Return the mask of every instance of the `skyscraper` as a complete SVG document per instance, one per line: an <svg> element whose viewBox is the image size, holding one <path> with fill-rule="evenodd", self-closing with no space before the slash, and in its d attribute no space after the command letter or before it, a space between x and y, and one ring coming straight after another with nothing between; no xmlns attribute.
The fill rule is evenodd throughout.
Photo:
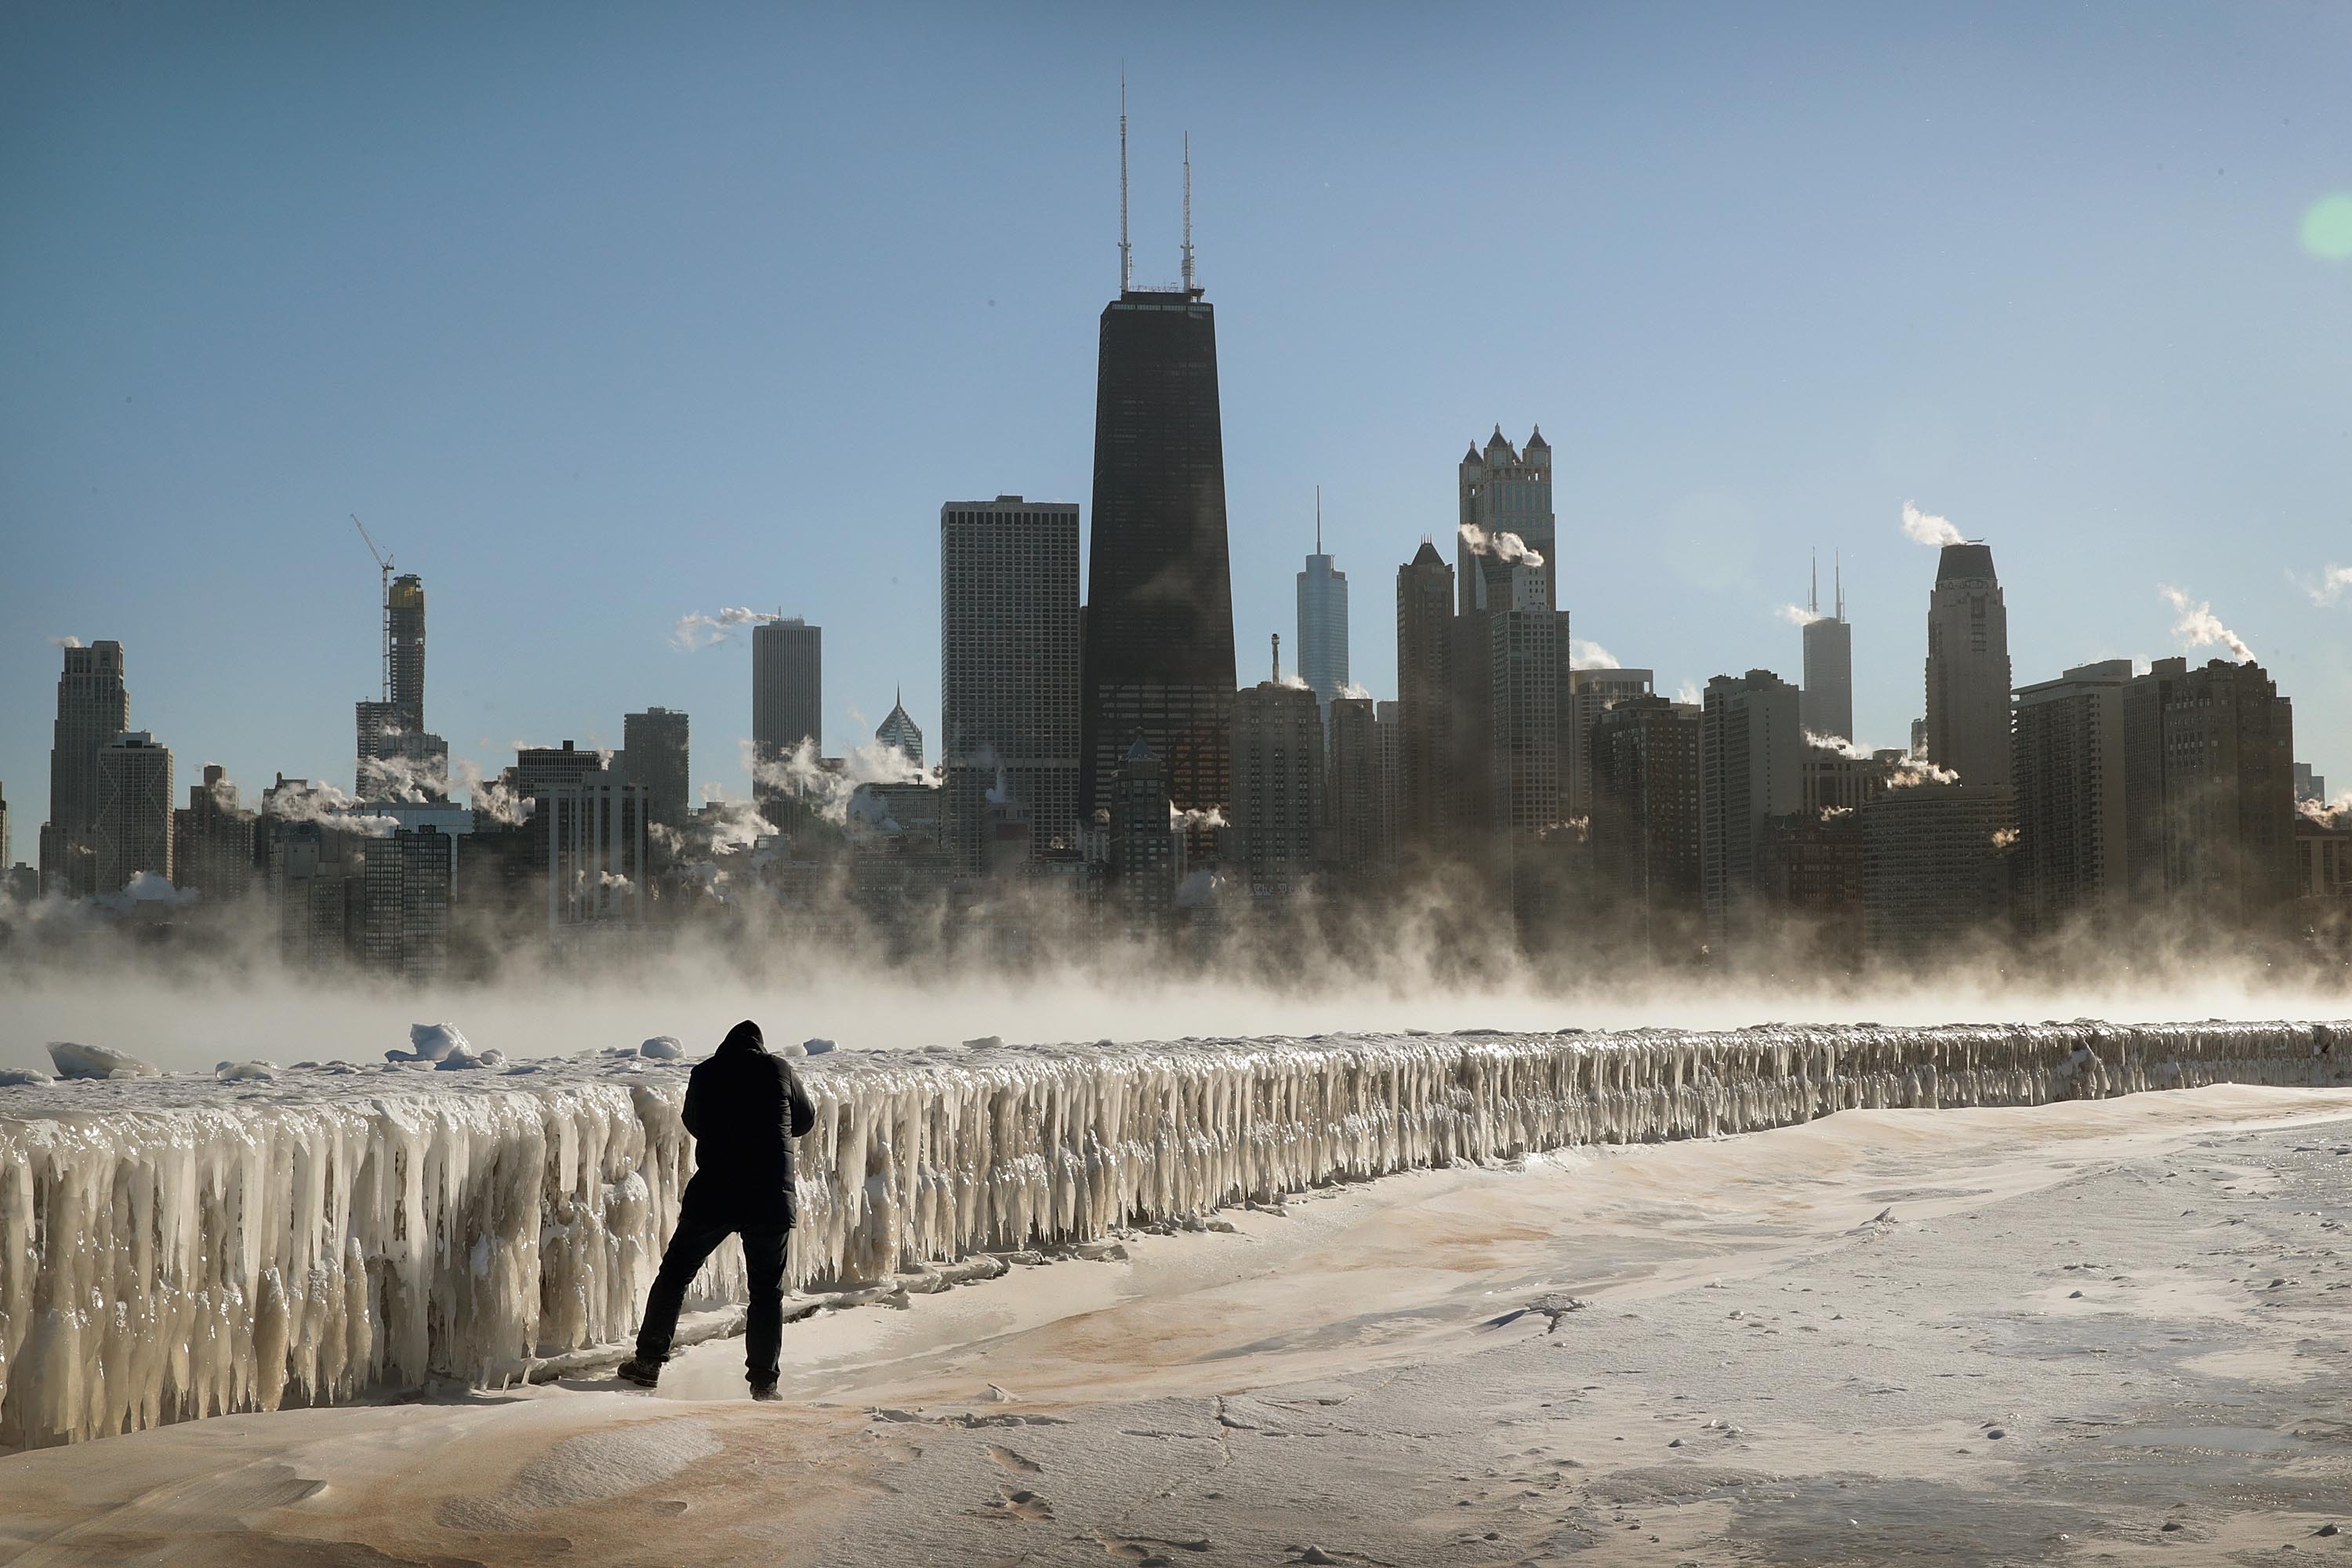
<svg viewBox="0 0 2352 1568"><path fill-rule="evenodd" d="M1861 806L1864 943L1874 953L1921 955L1936 952L1968 935L1995 928L2004 920L2009 905L2009 846L2013 796L2008 784L1958 783L1921 782L1890 789Z"/></svg>
<svg viewBox="0 0 2352 1568"><path fill-rule="evenodd" d="M359 958L365 966L381 973L415 980L438 977L447 955L456 853L454 837L431 826L401 828L385 837L366 838L361 844Z"/></svg>
<svg viewBox="0 0 2352 1568"><path fill-rule="evenodd" d="M425 730L425 598L419 575L408 573L394 578L390 585L385 608L386 694L403 732L421 732Z"/></svg>
<svg viewBox="0 0 2352 1568"><path fill-rule="evenodd" d="M1989 545L1975 542L1943 545L1930 603L1926 677L1927 758L1937 765L1957 773L1964 784L2007 785L2011 776L2010 733L2011 666L2007 642L2005 607Z"/></svg>
<svg viewBox="0 0 2352 1568"><path fill-rule="evenodd" d="M816 751L822 749L822 629L794 617L763 620L754 626L752 644L752 727L755 756L762 773L786 759L804 740ZM787 794L780 783L755 772L754 794L763 811Z"/></svg>
<svg viewBox="0 0 2352 1568"><path fill-rule="evenodd" d="M1523 453L1514 448L1496 426L1483 453L1473 444L1457 468L1461 531L1457 536L1458 609L1465 615L1490 607L1490 602L1507 596L1513 556L1507 552L1479 548L1470 530L1486 537L1507 532L1515 535L1548 566L1543 608L1557 608L1556 526L1552 506L1551 449L1536 426Z"/></svg>
<svg viewBox="0 0 2352 1568"><path fill-rule="evenodd" d="M446 740L426 731L425 707L425 596L419 575L407 573L385 583L383 606L382 693L378 700L362 700L355 705L355 791L362 798L418 801L447 798L448 749Z"/></svg>
<svg viewBox="0 0 2352 1568"><path fill-rule="evenodd" d="M173 812L173 882L178 888L201 891L211 903L239 898L250 889L254 877L256 814L239 808L237 789L219 764L206 763L202 769L202 783L189 786L189 805Z"/></svg>
<svg viewBox="0 0 2352 1568"><path fill-rule="evenodd" d="M1111 894L1130 921L1141 927L1163 923L1172 915L1179 868L1178 849L1182 838L1172 827L1171 805L1159 760L1146 742L1139 737L1131 743L1114 776L1109 815L1108 874Z"/></svg>
<svg viewBox="0 0 2352 1568"><path fill-rule="evenodd" d="M655 707L624 716L624 749L629 779L644 787L648 821L674 828L684 827L690 813L690 721L688 713Z"/></svg>
<svg viewBox="0 0 2352 1568"><path fill-rule="evenodd" d="M2072 917L2105 918L2120 913L2129 891L2124 714L2125 692L2133 677L2132 661L2126 658L2070 668L2060 679L2022 687L2014 694L2013 775L2018 837L2011 868L2018 914L2028 931L2052 932Z"/></svg>
<svg viewBox="0 0 2352 1568"><path fill-rule="evenodd" d="M1313 691L1271 679L1236 693L1233 721L1233 781L1229 867L1255 898L1285 896L1309 877L1315 868L1325 763L1323 729Z"/></svg>
<svg viewBox="0 0 2352 1568"><path fill-rule="evenodd" d="M1316 695L1328 727L1331 703L1349 683L1348 580L1345 573L1335 570L1333 558L1322 552L1319 486L1317 494L1316 552L1306 558L1304 569L1297 575L1298 673Z"/></svg>
<svg viewBox="0 0 2352 1568"><path fill-rule="evenodd" d="M1704 694L1701 735L1701 878L1708 939L1718 946L1734 942L1754 932L1761 865L1761 847L1767 820L1802 808L1802 739L1797 689L1769 670L1750 669L1743 679L1719 675L1709 681Z"/></svg>
<svg viewBox="0 0 2352 1568"><path fill-rule="evenodd" d="M1381 763L1375 707L1370 698L1334 698L1328 707L1327 757L1323 793L1323 837L1321 853L1324 862L1347 877L1360 877L1376 866L1381 830Z"/></svg>
<svg viewBox="0 0 2352 1568"><path fill-rule="evenodd" d="M1230 787L1230 718L1236 686L1214 319L1193 277L1187 157L1183 280L1175 290L1132 287L1122 199L1121 291L1100 316L1091 537L1084 635L1080 807L1085 814L1108 805L1108 784L1138 732L1160 758L1171 800L1180 809L1206 809L1227 805Z"/></svg>
<svg viewBox="0 0 2352 1568"><path fill-rule="evenodd" d="M919 768L924 764L925 744L922 731L903 707L902 693L894 694L894 707L875 731L875 742L898 752Z"/></svg>
<svg viewBox="0 0 2352 1568"><path fill-rule="evenodd" d="M1833 614L1821 617L1818 604L1817 564L1808 609L1817 617L1802 626L1802 681L1800 702L1801 721L1807 732L1853 741L1853 737L1851 626L1844 616L1841 567L1833 563Z"/></svg>
<svg viewBox="0 0 2352 1568"><path fill-rule="evenodd" d="M1401 816L1395 851L1400 859L1446 854L1454 845L1457 788L1455 701L1453 675L1454 574L1425 538L1413 560L1399 569L1397 580L1398 739Z"/></svg>
<svg viewBox="0 0 2352 1568"><path fill-rule="evenodd" d="M2233 926L2255 925L2294 896L2292 710L2262 666L2215 659L2197 669L2175 657L2156 661L2148 673L2134 678L2124 692L2126 855L2135 906Z"/></svg>
<svg viewBox="0 0 2352 1568"><path fill-rule="evenodd" d="M1017 805L1026 813L1034 849L1079 844L1080 702L1079 509L1073 504L1032 502L1012 495L941 506L940 525L942 754L949 843L957 872L976 876L986 868L991 805Z"/></svg>
<svg viewBox="0 0 2352 1568"><path fill-rule="evenodd" d="M43 889L84 896L97 890L95 833L100 795L97 753L118 735L128 731L130 721L123 649L118 641L103 640L88 647L70 646L64 648L53 734L49 820L40 843Z"/></svg>
<svg viewBox="0 0 2352 1568"><path fill-rule="evenodd" d="M97 760L98 805L94 825L96 892L121 891L138 874L148 871L170 881L173 870L172 752L144 731L121 732L99 750Z"/></svg>
<svg viewBox="0 0 2352 1568"><path fill-rule="evenodd" d="M1570 668L1565 683L1562 746L1566 761L1562 787L1564 813L1570 816L1587 816L1592 808L1597 786L1592 780L1590 752L1591 731L1604 712L1620 701L1654 693L1654 672L1647 668L1613 668L1580 669Z"/></svg>
<svg viewBox="0 0 2352 1568"><path fill-rule="evenodd" d="M1700 707L1646 694L1620 698L1597 718L1590 736L1591 826L1596 866L1604 891L1634 905L1642 912L1647 942L1661 950L1683 937L1696 923L1701 883L1700 771L1702 719Z"/></svg>

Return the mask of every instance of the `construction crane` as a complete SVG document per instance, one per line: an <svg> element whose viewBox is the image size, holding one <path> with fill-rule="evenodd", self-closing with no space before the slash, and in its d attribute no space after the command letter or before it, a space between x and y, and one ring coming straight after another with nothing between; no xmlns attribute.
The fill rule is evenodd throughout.
<svg viewBox="0 0 2352 1568"><path fill-rule="evenodd" d="M383 625L381 668L381 700L387 704L392 700L392 666L393 662L390 588L394 568L393 558L378 548L355 513L351 518L368 550L379 566L381 574L380 616Z"/></svg>

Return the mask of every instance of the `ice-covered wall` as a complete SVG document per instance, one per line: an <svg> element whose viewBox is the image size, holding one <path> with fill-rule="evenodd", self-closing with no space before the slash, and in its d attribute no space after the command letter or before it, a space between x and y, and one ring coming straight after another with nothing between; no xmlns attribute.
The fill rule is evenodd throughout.
<svg viewBox="0 0 2352 1568"><path fill-rule="evenodd" d="M0 1447L82 1438L216 1413L328 1402L436 1373L495 1384L544 1356L629 1335L691 1163L678 1113L688 1064L608 1057L454 1074L416 1067L290 1069L266 1082L173 1077L0 1089ZM2086 1023L2020 1026L1757 1028L1741 1032L1357 1037L830 1055L801 1064L820 1115L801 1147L803 1214L792 1257L794 1285L870 1281L972 1253L1092 1239L1114 1226L1173 1218L1322 1183L1580 1143L1700 1136L1782 1126L1848 1108L2013 1104L2210 1083L2336 1084L2352 1025L2216 1023L2126 1027ZM727 1247L701 1282L707 1298L740 1300L740 1256Z"/></svg>

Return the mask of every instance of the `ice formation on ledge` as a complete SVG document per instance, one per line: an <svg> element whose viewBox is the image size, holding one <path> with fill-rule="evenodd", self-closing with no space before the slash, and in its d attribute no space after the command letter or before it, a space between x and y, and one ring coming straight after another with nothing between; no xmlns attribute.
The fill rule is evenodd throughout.
<svg viewBox="0 0 2352 1568"><path fill-rule="evenodd" d="M51 1041L47 1047L59 1077L71 1079L97 1079L157 1077L161 1070L152 1065L111 1047L85 1045L68 1041Z"/></svg>
<svg viewBox="0 0 2352 1568"><path fill-rule="evenodd" d="M226 1084L204 1074L24 1086L0 1092L0 1447L86 1438L215 1413L326 1403L437 1374L495 1384L544 1358L629 1335L690 1168L679 1112L687 1065L642 1056L582 1058L451 1074L436 1069L468 1047L420 1032L410 1059L363 1070L333 1062ZM1084 1047L943 1047L926 1052L818 1053L801 1067L819 1116L803 1144L802 1220L790 1253L793 1286L875 1284L974 1255L1096 1241L1115 1225L1194 1216L1247 1198L1451 1162L1499 1160L1563 1145L1705 1136L1788 1125L1847 1108L2017 1104L2225 1081L2315 1085L2343 1082L2347 1025L2215 1023L2128 1026L2080 1024L1917 1028L1766 1026L1739 1032L1337 1037ZM740 1300L741 1257L730 1243L697 1283L705 1301Z"/></svg>

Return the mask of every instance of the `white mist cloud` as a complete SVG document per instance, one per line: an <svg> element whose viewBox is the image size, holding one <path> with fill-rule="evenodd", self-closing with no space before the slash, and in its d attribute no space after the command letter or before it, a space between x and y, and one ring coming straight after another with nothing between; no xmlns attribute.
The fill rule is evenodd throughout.
<svg viewBox="0 0 2352 1568"><path fill-rule="evenodd" d="M1791 625L1801 627L1826 618L1819 612L1791 604L1783 604L1778 611L1780 617Z"/></svg>
<svg viewBox="0 0 2352 1568"><path fill-rule="evenodd" d="M333 829L366 837L388 837L399 826L393 816L367 814L360 809L362 803L332 784L320 781L289 781L265 798L265 814L291 823L314 823Z"/></svg>
<svg viewBox="0 0 2352 1568"><path fill-rule="evenodd" d="M839 768L826 767L814 742L805 738L782 757L772 760L761 757L753 741L739 741L739 755L756 785L787 792L809 805L819 816L837 826L846 824L853 795L860 785L889 784L938 787L940 782L903 750L877 739L859 744L839 759Z"/></svg>
<svg viewBox="0 0 2352 1568"><path fill-rule="evenodd" d="M1685 679L1679 683L1674 699L1676 703L1696 706L1703 703L1703 694L1695 681Z"/></svg>
<svg viewBox="0 0 2352 1568"><path fill-rule="evenodd" d="M773 615L739 606L722 608L716 616L690 613L674 623L669 641L680 651L689 653L719 642L730 640L734 632L741 627L777 618Z"/></svg>
<svg viewBox="0 0 2352 1568"><path fill-rule="evenodd" d="M1506 531L1487 531L1474 524L1460 525L1459 535L1474 553L1492 557L1502 562L1540 568L1546 564L1544 556L1526 544L1520 535Z"/></svg>
<svg viewBox="0 0 2352 1568"><path fill-rule="evenodd" d="M1230 824L1220 807L1179 809L1171 804L1171 829L1188 830L1195 828L1210 829L1222 828Z"/></svg>
<svg viewBox="0 0 2352 1568"><path fill-rule="evenodd" d="M2332 563L2326 566L2316 581L2311 582L2290 576L2315 605L2325 608L2333 606L2352 593L2352 567Z"/></svg>
<svg viewBox="0 0 2352 1568"><path fill-rule="evenodd" d="M1294 671L1280 678L1278 683L1282 688L1303 690L1309 689L1307 681Z"/></svg>
<svg viewBox="0 0 2352 1568"><path fill-rule="evenodd" d="M1896 763L1887 781L1889 787L1912 787L1927 784L1957 784L1960 776L1955 772L1922 759L1915 759Z"/></svg>
<svg viewBox="0 0 2352 1568"><path fill-rule="evenodd" d="M79 637L72 635L50 636L47 639L51 646L66 649L79 648L85 646Z"/></svg>
<svg viewBox="0 0 2352 1568"><path fill-rule="evenodd" d="M2214 615L2208 602L2191 602L2184 592L2168 585L2159 585L2158 594L2179 614L2173 629L2185 650L2208 646L2221 646L2229 649L2233 658L2242 662L2253 662L2257 657L2249 645Z"/></svg>
<svg viewBox="0 0 2352 1568"><path fill-rule="evenodd" d="M1370 700L1372 694L1367 689L1352 680L1342 684L1337 694L1340 699L1356 700Z"/></svg>
<svg viewBox="0 0 2352 1568"><path fill-rule="evenodd" d="M1853 760L1869 760L1872 752L1847 738L1807 731L1804 734L1804 741L1812 747L1835 752L1840 755Z"/></svg>
<svg viewBox="0 0 2352 1568"><path fill-rule="evenodd" d="M1571 668L1575 669L1615 669L1623 668L1621 661L1601 645L1589 640L1571 638Z"/></svg>
<svg viewBox="0 0 2352 1568"><path fill-rule="evenodd" d="M449 783L454 788L462 789L467 794L469 806L477 817L502 826L517 826L530 816L534 803L492 776L486 777L480 765L467 759L457 759L451 765Z"/></svg>
<svg viewBox="0 0 2352 1568"><path fill-rule="evenodd" d="M1964 542L1964 536L1948 519L1921 511L1913 501L1905 500L1902 510L1902 528L1907 537L1918 543L1937 547Z"/></svg>

